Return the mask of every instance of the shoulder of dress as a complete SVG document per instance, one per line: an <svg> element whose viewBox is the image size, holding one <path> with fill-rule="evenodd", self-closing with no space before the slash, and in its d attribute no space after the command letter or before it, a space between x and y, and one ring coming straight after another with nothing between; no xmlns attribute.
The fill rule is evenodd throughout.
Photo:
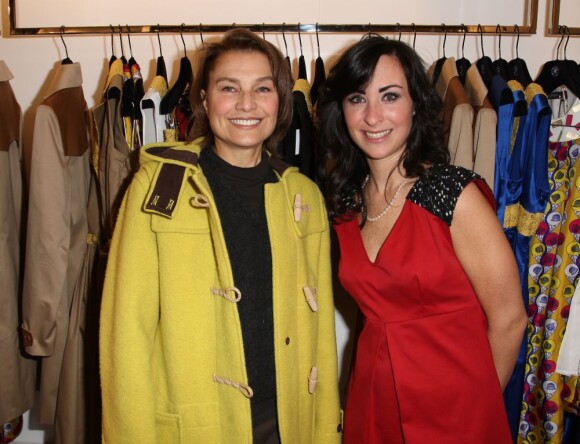
<svg viewBox="0 0 580 444"><path fill-rule="evenodd" d="M456 204L459 197L464 188L471 182L475 180L483 180L479 175L462 167L451 165L434 165L422 175L412 188L407 197L408 200L422 207L443 221L448 225L451 225Z"/></svg>

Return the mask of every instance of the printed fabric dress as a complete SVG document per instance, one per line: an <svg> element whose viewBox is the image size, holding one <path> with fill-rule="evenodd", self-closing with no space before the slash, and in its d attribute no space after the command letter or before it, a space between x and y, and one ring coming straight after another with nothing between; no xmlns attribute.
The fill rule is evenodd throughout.
<svg viewBox="0 0 580 444"><path fill-rule="evenodd" d="M364 326L359 337L347 399L344 434L344 443L418 444L433 443L507 444L512 442L500 388L486 332L486 318L473 289L453 250L450 228L457 199L466 185L474 181L493 206L493 195L483 180L473 172L454 166L435 166L414 184L407 197L399 217L378 253L375 262L370 261L364 247L357 219L335 224L341 251L339 277L344 287L356 301L364 316Z"/></svg>

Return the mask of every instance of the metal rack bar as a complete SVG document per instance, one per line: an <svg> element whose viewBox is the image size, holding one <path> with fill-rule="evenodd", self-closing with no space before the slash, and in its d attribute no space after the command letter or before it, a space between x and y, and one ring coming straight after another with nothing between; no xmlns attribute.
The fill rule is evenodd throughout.
<svg viewBox="0 0 580 444"><path fill-rule="evenodd" d="M122 26L122 33L139 34L168 33L222 33L235 27L244 27L254 32L275 33L333 33L337 34L348 33L430 33L437 34L446 32L450 34L498 34L498 26L502 34L510 34L531 35L536 33L536 27L529 25L506 26L502 25L445 25L385 24L345 24L341 25L333 24L235 24L209 25L202 24L192 25L136 25ZM108 34L112 33L111 26L86 26L27 28L16 28L11 26L10 34L18 36L41 36L65 34L77 35L96 34ZM119 29L117 24L114 28L115 33Z"/></svg>
<svg viewBox="0 0 580 444"><path fill-rule="evenodd" d="M500 30L502 34L511 34L530 35L536 33L537 22L538 0L531 0L526 16L525 23L521 25L505 26L500 24L486 25L442 24L438 25L410 24L318 24L283 24L210 24L154 25L125 25L122 30L131 34L173 33L222 33L234 27L243 27L255 32L274 33L363 33L427 33L474 34L478 33L497 34ZM17 36L40 36L64 34L111 34L111 26L73 26L22 28L17 27L15 0L9 0L10 18L10 35Z"/></svg>

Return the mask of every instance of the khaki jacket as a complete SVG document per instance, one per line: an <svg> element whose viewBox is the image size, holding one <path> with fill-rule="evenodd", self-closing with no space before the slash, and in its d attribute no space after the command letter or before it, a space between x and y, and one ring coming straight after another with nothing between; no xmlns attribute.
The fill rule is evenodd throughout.
<svg viewBox="0 0 580 444"><path fill-rule="evenodd" d="M443 64L440 74L435 85L436 91L443 101L443 112L444 128L450 156L451 164L473 170L473 131L472 127L474 112L471 104L459 79L456 66L456 62L454 58L447 58Z"/></svg>
<svg viewBox="0 0 580 444"><path fill-rule="evenodd" d="M26 350L30 355L42 357L40 388L40 422L55 425L55 438L58 443L78 443L84 441L84 420L83 343L85 295L80 278L83 274L87 249L94 241L88 230L87 216L91 176L86 103L83 95L81 69L78 63L57 66L48 89L48 94L37 108L32 147L24 282L22 331Z"/></svg>
<svg viewBox="0 0 580 444"><path fill-rule="evenodd" d="M495 176L496 142L497 124L497 114L488 97L488 91L475 63L468 69L465 84L465 90L468 96L474 111L473 144L474 159L473 171L482 176L493 191Z"/></svg>
<svg viewBox="0 0 580 444"><path fill-rule="evenodd" d="M13 77L4 61L0 61L0 114L3 120L0 126L0 209L0 284L2 288L0 294L0 425L14 419L32 407L34 396L34 362L22 354L18 331L20 320L20 277L21 221L23 190L20 137L21 127L21 108L17 102L9 82Z"/></svg>
<svg viewBox="0 0 580 444"><path fill-rule="evenodd" d="M102 300L100 350L103 408L103 442L153 444L203 443L238 444L252 443L251 411L241 328L237 307L232 274L218 212L207 181L197 163L201 140L189 145L154 144L141 151L141 168L134 177L123 202L113 237ZM341 431L337 376L337 360L330 264L329 225L322 196L315 184L293 168L271 157L270 163L279 176L279 182L265 185L265 203L272 253L273 277L274 339L279 427L283 444L341 443Z"/></svg>

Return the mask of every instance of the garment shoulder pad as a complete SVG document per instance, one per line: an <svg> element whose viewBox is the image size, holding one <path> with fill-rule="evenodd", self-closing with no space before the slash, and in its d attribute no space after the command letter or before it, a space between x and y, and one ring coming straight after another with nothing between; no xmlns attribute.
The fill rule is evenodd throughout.
<svg viewBox="0 0 580 444"><path fill-rule="evenodd" d="M434 165L425 174L421 176L417 182L412 188L407 197L408 200L422 207L443 221L450 226L458 198L465 187L471 182L475 180L483 180L479 175L462 167L450 165Z"/></svg>

